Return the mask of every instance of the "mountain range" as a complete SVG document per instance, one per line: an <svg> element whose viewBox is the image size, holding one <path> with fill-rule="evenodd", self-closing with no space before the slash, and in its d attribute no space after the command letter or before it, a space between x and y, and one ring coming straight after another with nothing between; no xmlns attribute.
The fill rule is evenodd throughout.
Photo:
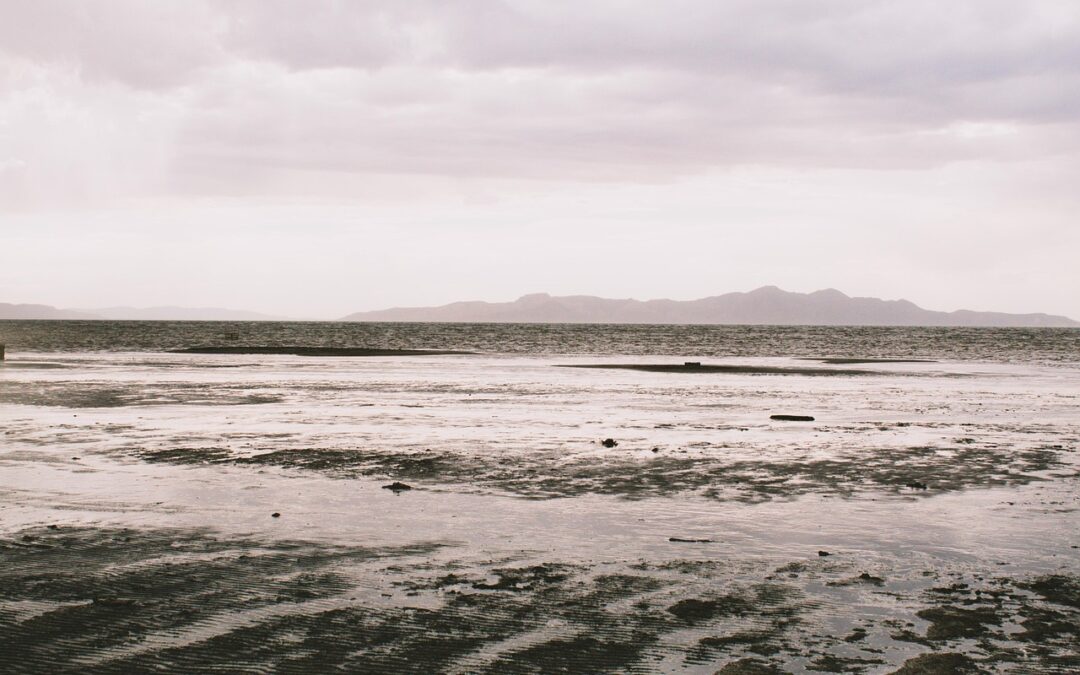
<svg viewBox="0 0 1080 675"><path fill-rule="evenodd" d="M1066 317L1046 314L1015 314L961 310L950 312L926 310L907 300L884 300L867 297L850 297L835 289L804 293L787 292L772 285L747 292L736 292L689 301L661 300L606 299L592 296L553 296L543 293L527 295L512 302L459 302L437 307L399 308L350 314L341 320L350 321L393 322L478 322L699 324L941 326L1053 327L1077 327L1080 323Z"/></svg>
<svg viewBox="0 0 1080 675"><path fill-rule="evenodd" d="M511 302L458 302L436 307L397 308L353 313L339 320L362 322L448 322L692 324L822 325L932 326L1061 327L1079 327L1080 323L1067 317L1040 313L1020 314L963 310L945 312L922 309L908 300L885 300L867 297L850 297L835 289L804 293L787 292L772 285L747 292L736 292L689 301L659 300L608 299L592 296L554 296L544 293L526 295ZM0 303L0 319L252 321L290 320L288 318L248 311L213 308L157 307L147 308L116 307L80 310L63 309L42 305Z"/></svg>
<svg viewBox="0 0 1080 675"><path fill-rule="evenodd" d="M22 304L0 303L0 319L9 320L90 320L104 318L91 313L74 310L65 310L46 305L36 304Z"/></svg>
<svg viewBox="0 0 1080 675"><path fill-rule="evenodd" d="M248 311L217 308L191 308L167 306L146 308L116 307L83 310L61 309L46 305L0 303L0 319L49 320L160 320L183 321L262 321L287 320L288 318Z"/></svg>

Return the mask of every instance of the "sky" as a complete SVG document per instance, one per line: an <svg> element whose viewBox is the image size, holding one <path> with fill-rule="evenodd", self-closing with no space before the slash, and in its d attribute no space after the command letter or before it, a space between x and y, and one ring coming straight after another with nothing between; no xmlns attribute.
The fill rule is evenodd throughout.
<svg viewBox="0 0 1080 675"><path fill-rule="evenodd" d="M173 305L231 307L306 318L335 318L354 311L470 300L506 301L533 292L614 297L691 299L771 285L802 293L832 287L851 295L909 299L931 310L969 309L1080 315L1080 7L1074 0L666 0L662 2L591 0L284 1L280 0L0 0L0 300L78 308Z"/></svg>

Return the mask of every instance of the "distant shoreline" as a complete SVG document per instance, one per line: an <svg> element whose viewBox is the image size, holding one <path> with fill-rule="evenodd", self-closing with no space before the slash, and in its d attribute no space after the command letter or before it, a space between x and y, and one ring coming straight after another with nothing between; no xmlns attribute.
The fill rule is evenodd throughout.
<svg viewBox="0 0 1080 675"><path fill-rule="evenodd" d="M850 296L831 288L808 293L789 292L770 285L748 292L738 292L684 301L665 299L645 300L604 298L584 295L554 296L544 293L529 294L510 302L465 301L432 307L404 307L352 313L337 319L298 319L256 312L210 307L155 307L149 308L59 309L52 306L0 303L0 320L57 320L282 322L447 323L650 325L830 326L961 327L1080 327L1080 322L1063 315L962 310L948 311L927 310L909 301Z"/></svg>
<svg viewBox="0 0 1080 675"><path fill-rule="evenodd" d="M534 326L597 327L617 327L756 328L801 328L842 329L846 328L869 329L1014 330L1058 330L1069 331L1080 330L1080 322L1076 325L1013 325L1009 326L987 325L899 324L756 323L718 323L688 322L648 323L644 322L554 321L484 321L414 320L356 320L334 319L241 319L232 320L168 319L118 319L20 318L0 318L0 324L28 323L117 324L291 324L420 325Z"/></svg>

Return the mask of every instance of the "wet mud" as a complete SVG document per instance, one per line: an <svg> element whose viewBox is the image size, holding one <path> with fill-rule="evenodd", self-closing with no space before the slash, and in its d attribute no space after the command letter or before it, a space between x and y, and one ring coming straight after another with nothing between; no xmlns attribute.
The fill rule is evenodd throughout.
<svg viewBox="0 0 1080 675"><path fill-rule="evenodd" d="M323 357L387 357L453 355L471 355L476 353L469 351L421 349L388 349L345 347L277 346L205 346L171 350L171 353L185 354L224 355L285 355Z"/></svg>
<svg viewBox="0 0 1080 675"><path fill-rule="evenodd" d="M248 386L174 382L168 382L147 386L104 381L76 382L40 382L30 383L8 382L0 383L0 404L10 404L70 408L117 408L135 406L188 405L213 405L217 406L252 405L281 402L283 398L279 392L264 391Z"/></svg>
<svg viewBox="0 0 1080 675"><path fill-rule="evenodd" d="M937 361L932 359L890 358L869 358L847 357L827 357L829 358L810 359L805 360L815 360L826 364L843 365L869 364L876 363L893 363L897 364L920 363L937 363Z"/></svg>
<svg viewBox="0 0 1080 675"><path fill-rule="evenodd" d="M694 364L562 364L556 367L569 368L618 370L625 370L659 373L698 374L782 375L826 377L842 377L895 375L895 373L862 369L819 368L718 364L708 364L696 363Z"/></svg>
<svg viewBox="0 0 1080 675"><path fill-rule="evenodd" d="M968 488L1019 485L1047 480L1047 471L1062 470L1062 475L1077 476L1080 460L1074 446L1040 444L1018 447L968 441L955 445L868 449L827 458L808 456L780 460L731 458L721 449L688 455L613 449L609 455L568 456L561 453L481 455L431 450L386 450L298 448L261 452L251 448L215 447L135 448L124 451L146 461L182 464L221 464L275 467L316 471L335 478L376 477L404 480L437 488L450 485L460 488L542 499L598 494L634 499L688 494L724 501L760 502L816 494L848 498L888 495L920 498Z"/></svg>
<svg viewBox="0 0 1080 675"><path fill-rule="evenodd" d="M1016 578L961 569L881 570L881 584L846 585L868 562L851 556L803 559L768 568L751 558L552 561L461 558L453 543L435 542L399 547L339 546L300 541L227 538L207 529L135 529L56 525L23 529L0 540L0 670L13 673L84 672L309 672L313 671L506 673L682 671L739 673L832 672L868 673L1013 672L1074 672L1080 665L1080 577L1066 573ZM865 611L876 602L890 604L890 615Z"/></svg>

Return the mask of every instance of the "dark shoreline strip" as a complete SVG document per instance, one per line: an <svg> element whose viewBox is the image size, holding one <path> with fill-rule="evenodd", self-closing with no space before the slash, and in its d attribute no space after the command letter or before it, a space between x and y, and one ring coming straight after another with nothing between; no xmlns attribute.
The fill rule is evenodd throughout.
<svg viewBox="0 0 1080 675"><path fill-rule="evenodd" d="M889 372L857 369L803 368L739 365L698 365L666 364L564 364L555 367L597 369L616 369L666 373L716 373L739 374L788 375L823 376L897 375Z"/></svg>
<svg viewBox="0 0 1080 675"><path fill-rule="evenodd" d="M411 356L452 355L474 355L476 352L443 350L352 348L284 346L255 346L251 347L237 346L209 347L194 347L172 350L168 353L189 354L263 355L285 355L331 357Z"/></svg>
<svg viewBox="0 0 1080 675"><path fill-rule="evenodd" d="M884 358L866 358L844 357L828 357L824 358L812 357L802 357L801 360L815 361L828 364L845 365L885 363L937 363L938 361L930 359Z"/></svg>

